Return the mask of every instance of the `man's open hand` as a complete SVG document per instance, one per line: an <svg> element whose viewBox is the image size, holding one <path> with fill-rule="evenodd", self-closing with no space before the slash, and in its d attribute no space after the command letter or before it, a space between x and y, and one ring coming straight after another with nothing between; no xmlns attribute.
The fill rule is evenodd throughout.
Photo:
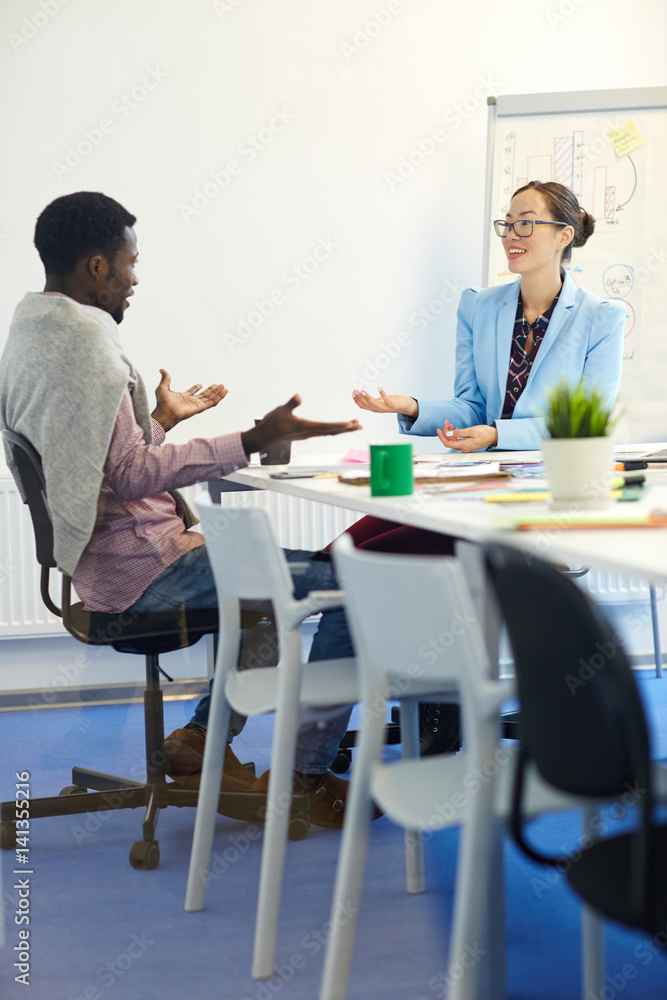
<svg viewBox="0 0 667 1000"><path fill-rule="evenodd" d="M166 370L160 369L161 379L155 393L157 402L156 408L151 416L167 431L174 427L177 423L209 408L216 406L226 395L228 391L223 384L213 384L202 390L202 384L196 384L183 392L176 392L171 389L171 376Z"/></svg>
<svg viewBox="0 0 667 1000"><path fill-rule="evenodd" d="M243 447L248 456L254 452L262 451L275 442L282 440L287 441L307 439L313 437L335 435L360 430L361 426L357 420L342 422L321 422L306 420L294 416L293 411L301 402L301 397L296 393L287 403L276 408L259 421L253 429L242 434Z"/></svg>

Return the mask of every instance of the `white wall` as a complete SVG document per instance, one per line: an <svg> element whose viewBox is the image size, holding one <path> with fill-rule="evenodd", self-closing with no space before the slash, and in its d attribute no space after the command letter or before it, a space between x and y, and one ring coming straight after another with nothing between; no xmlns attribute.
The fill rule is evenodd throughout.
<svg viewBox="0 0 667 1000"><path fill-rule="evenodd" d="M48 201L63 193L83 189L104 190L137 215L141 282L121 330L126 347L151 386L157 383L159 366L169 368L179 386L222 379L231 392L219 409L175 430L174 438L248 427L253 418L299 390L307 417L336 420L358 415L348 396L354 379L425 397L451 392L456 300L461 287L480 282L487 95L667 84L664 2L652 0L519 0L457 4L434 0L115 0L4 0L0 6L2 137L0 221L0 347L15 304L25 291L42 287L41 266L31 243L35 217ZM300 446L305 451L340 451L374 437L395 436L393 419L363 414L364 434ZM273 293L280 301L248 338L233 340L238 323ZM403 181L391 176L420 143L429 155ZM303 282L292 271L319 246L322 259ZM223 190L205 186L232 159L239 167ZM432 318L419 330L414 313L427 307ZM396 356L377 378L372 371L389 361L385 344ZM251 156L249 136L259 136L260 151ZM80 163L65 154L82 142ZM200 196L201 211L187 213L199 188Z"/></svg>

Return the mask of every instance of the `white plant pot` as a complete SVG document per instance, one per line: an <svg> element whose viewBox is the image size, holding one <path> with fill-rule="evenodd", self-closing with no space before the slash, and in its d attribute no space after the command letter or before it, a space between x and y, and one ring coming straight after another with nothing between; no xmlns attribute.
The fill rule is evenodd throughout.
<svg viewBox="0 0 667 1000"><path fill-rule="evenodd" d="M552 496L551 505L553 509L563 510L600 509L610 505L609 493L614 475L613 467L614 443L612 437L542 439L541 446L547 482Z"/></svg>

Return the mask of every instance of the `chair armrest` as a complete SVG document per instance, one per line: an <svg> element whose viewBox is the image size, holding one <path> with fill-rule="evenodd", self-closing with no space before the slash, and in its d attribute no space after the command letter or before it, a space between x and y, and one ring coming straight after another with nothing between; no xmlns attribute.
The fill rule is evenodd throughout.
<svg viewBox="0 0 667 1000"><path fill-rule="evenodd" d="M479 698L489 716L495 715L500 709L505 702L516 699L518 693L515 678L510 678L501 681L493 680L483 682L480 688Z"/></svg>
<svg viewBox="0 0 667 1000"><path fill-rule="evenodd" d="M337 590L315 591L311 591L304 600L310 604L318 610L325 610L332 607L343 606L345 595L342 589Z"/></svg>
<svg viewBox="0 0 667 1000"><path fill-rule="evenodd" d="M293 616L290 624L295 627L312 615L331 608L342 606L344 602L344 591L340 590L330 591L312 591L303 599L296 601L292 609Z"/></svg>
<svg viewBox="0 0 667 1000"><path fill-rule="evenodd" d="M307 562L289 562L288 567L292 575L297 575L305 573L310 567L310 564Z"/></svg>

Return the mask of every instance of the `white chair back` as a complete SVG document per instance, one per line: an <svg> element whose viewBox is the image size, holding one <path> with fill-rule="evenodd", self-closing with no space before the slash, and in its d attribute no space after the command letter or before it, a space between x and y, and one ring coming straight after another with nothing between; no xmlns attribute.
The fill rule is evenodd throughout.
<svg viewBox="0 0 667 1000"><path fill-rule="evenodd" d="M280 606L293 599L293 585L285 557L275 538L267 513L259 509L226 508L212 502L208 493L201 493L195 501L214 572L219 595L241 599L271 600Z"/></svg>
<svg viewBox="0 0 667 1000"><path fill-rule="evenodd" d="M464 730L474 739L475 726L466 726L465 715L486 700L481 695L490 675L489 662L480 622L470 594L462 565L453 557L410 556L366 552L355 548L348 536L344 535L335 544L333 550L339 584L346 592L346 610L360 668L361 685L365 703L387 677L395 697L410 696L412 687L424 689L431 681L434 689L446 687L449 680L453 690L459 689L464 715Z"/></svg>

